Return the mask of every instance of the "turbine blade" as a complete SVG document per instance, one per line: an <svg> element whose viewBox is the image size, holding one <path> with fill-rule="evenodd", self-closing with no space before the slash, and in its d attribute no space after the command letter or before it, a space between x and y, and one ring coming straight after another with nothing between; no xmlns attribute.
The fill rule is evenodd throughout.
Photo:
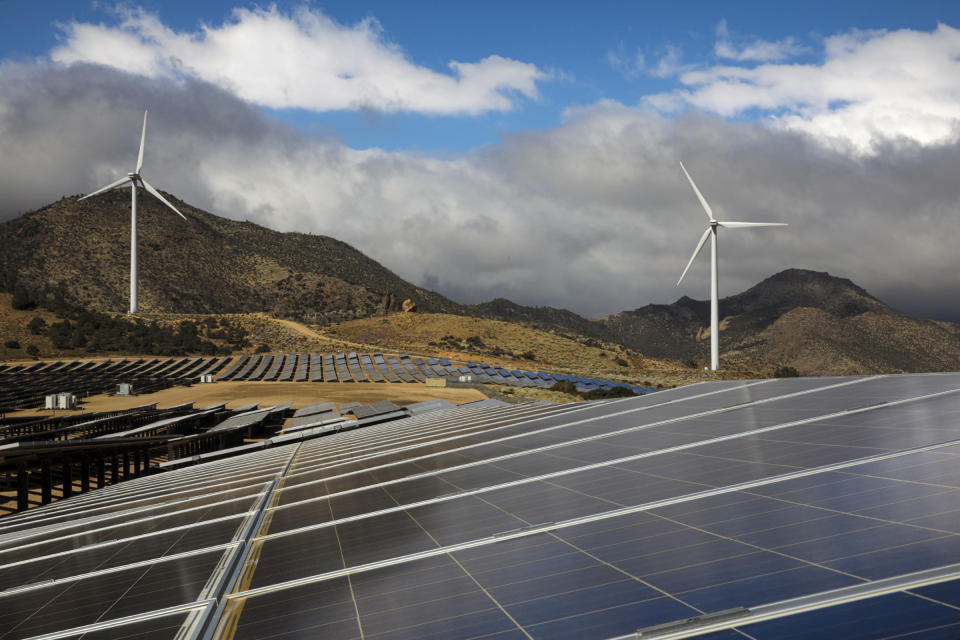
<svg viewBox="0 0 960 640"><path fill-rule="evenodd" d="M185 220L188 219L180 212L169 202L153 187L148 183L141 177L140 180L146 190L158 199Z"/></svg>
<svg viewBox="0 0 960 640"><path fill-rule="evenodd" d="M785 226L789 225L786 223L778 223L756 222L733 222L721 221L723 222L718 222L719 226L729 228L741 228L764 227Z"/></svg>
<svg viewBox="0 0 960 640"><path fill-rule="evenodd" d="M705 199L694 182L692 178L683 165L682 161L680 161L680 165L690 184L711 222L715 220L712 210L710 206Z"/></svg>
<svg viewBox="0 0 960 640"><path fill-rule="evenodd" d="M677 286L679 286L692 264L705 244L711 232L711 228L709 226L704 232L699 241L680 278L677 283Z"/></svg>
<svg viewBox="0 0 960 640"><path fill-rule="evenodd" d="M145 137L147 117L147 112L145 109L143 124L141 139L137 163L135 172L139 174L142 167L143 161L145 141Z"/></svg>
<svg viewBox="0 0 960 640"><path fill-rule="evenodd" d="M86 199L112 189L131 181L130 176L126 176L119 179L114 182L80 198L79 200Z"/></svg>

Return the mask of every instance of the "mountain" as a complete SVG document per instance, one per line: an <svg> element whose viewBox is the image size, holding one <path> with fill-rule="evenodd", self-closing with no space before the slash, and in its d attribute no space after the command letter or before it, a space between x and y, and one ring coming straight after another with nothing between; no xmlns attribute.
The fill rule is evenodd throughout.
<svg viewBox="0 0 960 640"><path fill-rule="evenodd" d="M729 365L744 364L761 371L781 366L792 366L807 375L954 370L960 369L960 325L915 318L892 308L849 280L810 270L790 269L769 277L745 292L720 300L721 359ZM651 305L613 315L602 321L609 333L606 337L650 356L702 360L707 358L709 347L709 302L682 298L672 305Z"/></svg>
<svg viewBox="0 0 960 640"><path fill-rule="evenodd" d="M344 242L326 236L277 232L249 222L232 221L197 209L169 194L165 194L189 219L183 222L152 197L142 198L138 207L140 312L211 313L269 312L273 315L318 323L347 320L399 309L404 299L412 299L421 310L461 314L463 307L438 294L413 285ZM0 225L0 288L10 291L19 288L35 300L60 297L69 304L98 311L122 311L128 307L129 275L129 191L116 190L82 202L72 196Z"/></svg>
<svg viewBox="0 0 960 640"><path fill-rule="evenodd" d="M347 321L400 310L403 301L410 298L422 312L481 317L526 325L595 347L614 342L647 357L685 361L700 368L709 353L709 303L685 297L670 305L650 305L598 319L587 319L565 309L523 306L504 299L465 306L412 284L345 243L327 236L278 232L247 222L239 222L212 215L167 195L190 218L185 224L152 198L143 198L140 210L140 304L142 313L265 313L315 324ZM783 365L813 375L909 371L960 370L960 324L913 318L892 308L849 280L814 271L792 269L776 274L744 292L721 300L721 358L727 370L768 375ZM129 261L129 195L124 189L83 201L70 197L0 225L0 289L47 305L60 299L78 308L116 312L127 308Z"/></svg>

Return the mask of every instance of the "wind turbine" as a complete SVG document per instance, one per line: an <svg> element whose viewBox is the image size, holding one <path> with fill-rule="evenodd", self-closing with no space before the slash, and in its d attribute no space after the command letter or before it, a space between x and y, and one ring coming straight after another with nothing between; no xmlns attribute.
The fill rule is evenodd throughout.
<svg viewBox="0 0 960 640"><path fill-rule="evenodd" d="M133 314L138 312L138 274L137 239L137 191L138 185L142 187L185 220L188 219L162 196L156 189L143 179L141 172L143 162L147 114L145 110L138 157L135 171L128 174L124 177L81 198L82 200L130 183L131 187L131 227L130 280L130 304L129 313Z"/></svg>
<svg viewBox="0 0 960 640"><path fill-rule="evenodd" d="M680 166L708 217L708 226L701 237L677 284L678 287L709 237L711 241L711 370L717 370L719 366L719 329L718 306L718 274L717 231L718 227L734 229L741 228L783 226L787 223L751 222L734 222L720 221L715 218L711 208L699 190L688 172L680 161Z"/></svg>

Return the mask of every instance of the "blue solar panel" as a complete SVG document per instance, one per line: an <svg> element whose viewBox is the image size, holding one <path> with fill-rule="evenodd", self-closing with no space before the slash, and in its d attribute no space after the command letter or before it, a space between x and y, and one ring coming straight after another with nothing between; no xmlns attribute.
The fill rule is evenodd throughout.
<svg viewBox="0 0 960 640"><path fill-rule="evenodd" d="M668 623L695 628L709 613L728 610L708 638L954 638L960 624L960 420L960 374L898 377L721 381L598 403L456 407L350 430L137 480L0 519L0 635L80 637L67 628L97 622L107 627L89 638L137 635L133 625L167 617L159 608L184 604L197 612L157 637L199 637L203 620L210 638L393 637L461 639L650 637L647 627ZM934 572L938 577L910 583L917 571ZM778 619L759 619L762 612L777 609ZM609 388L624 383L589 379Z"/></svg>

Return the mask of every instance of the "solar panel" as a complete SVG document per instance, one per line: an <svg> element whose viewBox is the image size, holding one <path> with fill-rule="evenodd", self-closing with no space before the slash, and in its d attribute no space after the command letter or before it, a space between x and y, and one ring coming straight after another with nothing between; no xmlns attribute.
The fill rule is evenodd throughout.
<svg viewBox="0 0 960 640"><path fill-rule="evenodd" d="M310 362L309 354L305 353L299 353L297 361L297 366L294 377L294 382L302 382L307 380Z"/></svg>
<svg viewBox="0 0 960 640"><path fill-rule="evenodd" d="M198 637L365 637L522 638L787 637L952 637L960 624L960 374L705 383L612 401L566 405L465 405L337 432L121 483L0 520L0 632L12 638L57 632L58 637L119 637L155 625L165 636Z"/></svg>
<svg viewBox="0 0 960 640"><path fill-rule="evenodd" d="M311 382L324 381L323 360L323 354L311 354L310 361L310 376L309 378Z"/></svg>
<svg viewBox="0 0 960 640"><path fill-rule="evenodd" d="M278 377L286 359L293 357L283 354L276 354L273 359L272 363L263 376L263 380L268 381L274 380Z"/></svg>
<svg viewBox="0 0 960 640"><path fill-rule="evenodd" d="M297 354L288 354L284 362L283 367L277 379L279 381L289 381L294 379L294 375L296 371L298 362L300 356Z"/></svg>

